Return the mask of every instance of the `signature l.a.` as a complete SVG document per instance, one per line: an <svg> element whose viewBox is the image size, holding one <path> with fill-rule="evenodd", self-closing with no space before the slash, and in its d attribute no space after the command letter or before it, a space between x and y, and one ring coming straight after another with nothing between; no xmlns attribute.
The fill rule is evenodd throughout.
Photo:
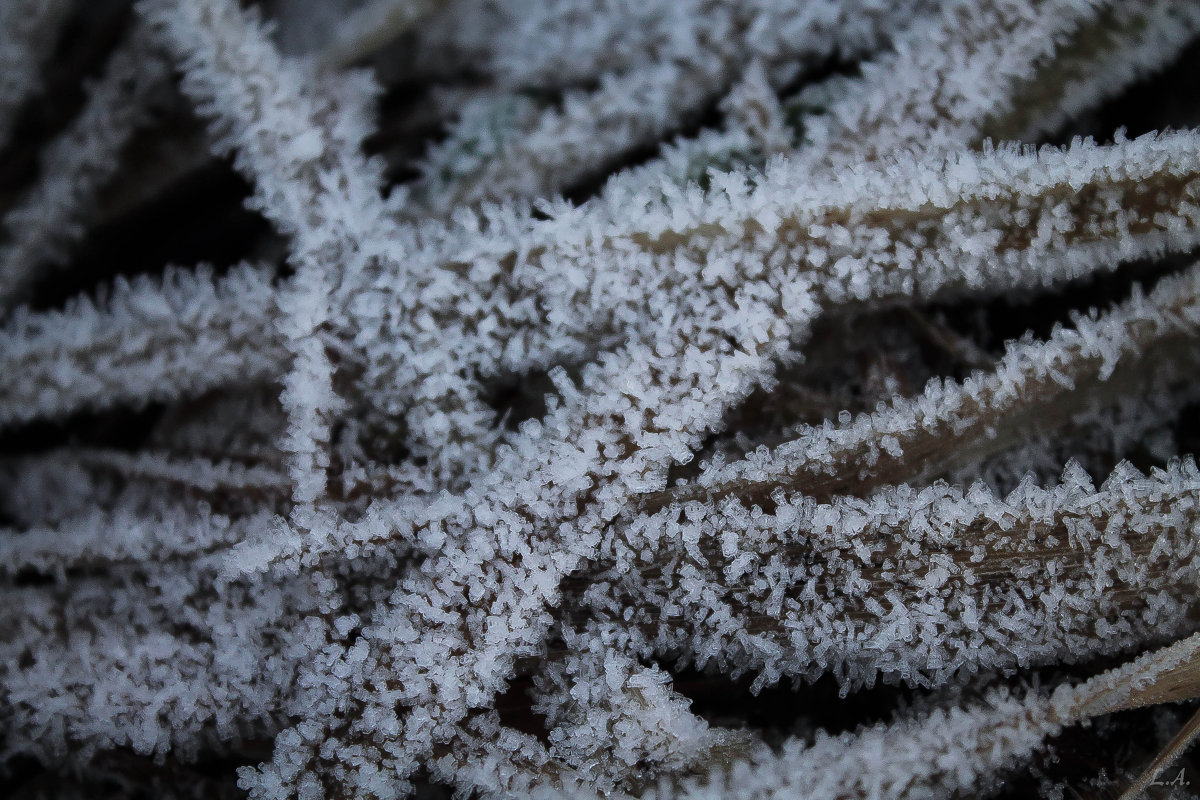
<svg viewBox="0 0 1200 800"><path fill-rule="evenodd" d="M1190 786L1190 781L1186 780L1185 775L1185 771L1182 767L1175 777L1169 781L1164 781L1160 779L1156 779L1148 784L1150 786L1172 786L1185 787Z"/></svg>

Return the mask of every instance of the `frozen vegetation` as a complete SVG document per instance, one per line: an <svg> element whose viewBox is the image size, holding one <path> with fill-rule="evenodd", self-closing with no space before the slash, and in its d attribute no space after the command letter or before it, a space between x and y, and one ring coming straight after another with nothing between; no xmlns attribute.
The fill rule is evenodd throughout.
<svg viewBox="0 0 1200 800"><path fill-rule="evenodd" d="M341 0L0 0L0 770L11 797L227 797L379 800L456 791L462 797L843 798L1136 795L1180 757L1200 724L1184 703L1200 694L1200 472L1194 459L1200 383L1200 137L1162 73L1196 61L1200 6L1190 0ZM1107 130L1102 115L1152 93L1183 116Z"/></svg>

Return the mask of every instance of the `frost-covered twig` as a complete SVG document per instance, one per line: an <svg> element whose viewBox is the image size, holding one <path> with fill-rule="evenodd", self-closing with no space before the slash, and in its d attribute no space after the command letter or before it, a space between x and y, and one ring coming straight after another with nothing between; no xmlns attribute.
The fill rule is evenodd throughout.
<svg viewBox="0 0 1200 800"><path fill-rule="evenodd" d="M951 474L1028 439L1030 429L1058 430L1087 424L1089 407L1097 407L1146 380L1147 363L1163 358L1166 370L1184 380L1194 371L1195 344L1200 330L1200 270L1194 267L1183 275L1164 279L1147 297L1136 287L1132 298L1103 316L1077 316L1071 328L1057 328L1045 342L1022 341L1011 346L992 372L977 372L963 382L932 382L920 396L895 399L889 406L842 423L799 427L793 440L768 453L765 448L746 459L708 469L693 486L670 491L645 502L651 506L735 494L747 501L766 500L779 488L795 489L819 498L853 491L863 495L879 484L921 481L931 476ZM1127 376L1139 374L1133 386Z"/></svg>
<svg viewBox="0 0 1200 800"><path fill-rule="evenodd" d="M661 794L688 800L725 797L732 793L748 798L794 797L831 798L891 797L904 798L950 797L962 793L985 794L994 789L1004 774L1041 748L1047 739L1104 712L1095 708L1098 697L1111 702L1137 695L1137 686L1162 680L1181 661L1196 660L1200 642L1195 636L1076 685L1064 684L1049 694L1032 688L1018 693L999 689L965 708L950 708L836 737L823 735L810 745L791 739L777 756L765 748L757 757L725 771L715 771L705 779L685 782L680 790Z"/></svg>
<svg viewBox="0 0 1200 800"><path fill-rule="evenodd" d="M0 596L12 612L0 623L0 718L10 732L4 746L5 757L21 754L52 762L87 763L95 753L122 747L144 755L175 753L191 756L205 748L227 748L229 742L276 733L282 704L302 656L295 637L311 633L316 597L303 582L269 587L230 586L214 593L214 574L206 568L162 569L149 562L113 576L77 577L50 586L2 587Z"/></svg>
<svg viewBox="0 0 1200 800"><path fill-rule="evenodd" d="M269 496L284 493L288 487L286 476L265 465L245 465L230 461L216 462L202 458L173 458L166 454L149 452L132 453L110 450L77 448L73 452L83 466L116 474L127 480L141 480L176 486L186 491L209 493L224 491L258 493Z"/></svg>
<svg viewBox="0 0 1200 800"><path fill-rule="evenodd" d="M993 110L979 132L997 139L1031 141L1040 136L1057 133L1066 125L1138 81L1166 67L1200 33L1200 10L1194 4L1177 0L1154 0L1146 3L1105 3L1093 21L1076 30L1068 44L1059 48L1053 59L1041 68L1036 79L1026 82L1005 113Z"/></svg>
<svg viewBox="0 0 1200 800"><path fill-rule="evenodd" d="M1140 644L1161 634L1182 633L1191 624L1198 539L1200 474L1190 460L1144 476L1125 463L1098 490L1078 467L1069 466L1058 486L1042 489L1027 481L1003 499L979 483L966 490L937 483L925 489L886 486L865 499L838 497L825 504L777 490L768 510L748 509L734 496L711 507L695 501L636 519L610 540L615 566L585 595L598 609L633 608L632 627L649 635L642 646L662 653L683 652L702 665L711 661L723 671L757 673L756 686L774 683L784 676L813 678L830 672L848 685L872 684L878 678L936 686L964 673L1076 660Z"/></svg>
<svg viewBox="0 0 1200 800"><path fill-rule="evenodd" d="M114 564L158 561L206 553L229 546L246 538L247 532L260 529L267 525L269 517L265 514L234 520L205 511L197 512L183 508L165 508L152 515L140 509L90 513L62 521L55 529L34 529L0 532L1 573L9 576L25 571L63 574L70 569L94 569Z"/></svg>
<svg viewBox="0 0 1200 800"><path fill-rule="evenodd" d="M49 268L59 269L72 247L82 236L87 215L94 210L98 193L119 169L119 156L135 131L149 120L151 102L156 92L162 92L167 78L167 65L139 28L111 55L103 75L92 88L85 108L67 131L49 144L41 159L46 166L54 165L17 206L5 214L3 224L8 240L0 250L0 315L8 311ZM49 8L61 4L49 1Z"/></svg>
<svg viewBox="0 0 1200 800"><path fill-rule="evenodd" d="M39 70L53 52L60 25L71 9L71 0L13 0L0 6L0 147L7 145L19 108L39 83Z"/></svg>
<svg viewBox="0 0 1200 800"><path fill-rule="evenodd" d="M81 297L62 310L37 313L18 308L0 331L0 370L7 378L0 386L0 422L5 425L122 405L141 408L145 403L194 396L216 387L275 379L284 355L270 332L270 320L276 315L271 270L242 264L218 279L210 269L169 271L160 278L119 279L97 301Z"/></svg>
<svg viewBox="0 0 1200 800"><path fill-rule="evenodd" d="M333 418L343 407L332 386L334 368L319 331L329 323L331 298L338 278L324 264L333 261L351 277L366 266L350 252L348 232L334 229L321 207L331 200L322 182L341 179L348 191L370 192L376 182L359 154L331 137L323 137L318 109L302 89L304 74L296 65L286 63L265 37L258 23L229 3L212 2L195 4L147 3L141 7L175 52L189 61L183 88L218 115L214 126L219 150L236 149L239 165L256 178L258 204L293 238L292 260L298 271L279 300L281 339L293 358L291 368L284 377L283 404L290 422L282 448L289 455L294 499L293 521L305 529L317 524L315 505L324 496ZM236 113L220 113L218 109L236 109ZM370 219L362 221L365 229L372 227Z"/></svg>
<svg viewBox="0 0 1200 800"><path fill-rule="evenodd" d="M912 27L895 41L895 52L863 66L862 78L839 80L801 94L792 105L803 117L805 143L798 156L815 169L840 169L904 149L951 149L989 137L1020 140L1055 131L1067 120L1143 74L1160 67L1200 31L1200 13L1193 4L1176 0L1162 0L1136 5L1085 0L1049 0L1037 3L979 2L972 0L949 2L934 25Z"/></svg>

